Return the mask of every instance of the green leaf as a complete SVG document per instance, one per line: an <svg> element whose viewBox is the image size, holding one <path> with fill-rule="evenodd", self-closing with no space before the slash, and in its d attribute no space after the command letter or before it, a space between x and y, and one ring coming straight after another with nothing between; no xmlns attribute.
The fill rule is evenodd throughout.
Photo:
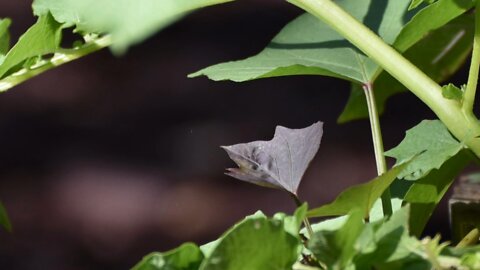
<svg viewBox="0 0 480 270"><path fill-rule="evenodd" d="M263 214L258 213L254 216L248 217L243 221L235 226L220 238L198 270L245 270L260 269L264 270L291 269L299 255L301 248L300 240L285 230L284 221L275 218L271 219L266 218Z"/></svg>
<svg viewBox="0 0 480 270"><path fill-rule="evenodd" d="M123 53L130 45L139 43L159 30L180 18L186 13L205 6L232 1L230 0L139 0L135 1L127 0L105 0L101 1L95 0L35 0L33 4L34 13L40 16L48 14L50 12L58 22L70 25L76 25L78 30L87 33L107 33L112 35L113 42L112 49L117 53Z"/></svg>
<svg viewBox="0 0 480 270"><path fill-rule="evenodd" d="M411 241L408 229L408 222L410 215L410 208L407 206L396 211L388 220L382 220L376 223L371 223L366 225L366 229L371 228L372 233L368 234L362 233L362 236L369 236L367 237L360 237L356 244L357 255L354 260L356 266L360 269L379 269L379 266L388 264L394 261L400 260L409 256L412 251L405 247L405 244ZM369 250L364 247L373 247Z"/></svg>
<svg viewBox="0 0 480 270"><path fill-rule="evenodd" d="M351 262L356 253L354 244L362 232L364 226L363 221L363 211L360 209L356 209L349 214L346 221L340 229L334 231L324 230L316 232L308 242L308 247L318 260L327 265L328 269L345 269L347 265Z"/></svg>
<svg viewBox="0 0 480 270"><path fill-rule="evenodd" d="M466 14L457 18L446 25L430 33L417 43L407 50L404 56L434 80L438 82L443 82L456 72L464 63L471 51L474 28L474 18L473 14ZM354 120L364 118L368 118L368 109L363 89L356 83L352 83L352 87L350 96L344 110L337 121L343 123ZM375 81L373 85L378 112L383 113L387 99L392 96L398 93L405 92L406 88L386 72L382 72Z"/></svg>
<svg viewBox="0 0 480 270"><path fill-rule="evenodd" d="M284 229L288 232L294 236L298 235L299 232L302 225L302 223L306 216L308 209L308 205L309 204L305 203L303 205L297 208L293 216L287 216L283 213L277 214L273 217L276 219L283 220L284 224Z"/></svg>
<svg viewBox="0 0 480 270"><path fill-rule="evenodd" d="M22 35L18 41L6 55L4 60L0 67L0 77L2 77L13 68L29 58L43 55L55 52L59 45L61 38L61 25L55 21L51 15L47 14L47 15L39 17L37 22Z"/></svg>
<svg viewBox="0 0 480 270"><path fill-rule="evenodd" d="M464 86L461 87L463 88L460 88L451 83L442 87L442 94L445 98L454 100L459 101L461 101L463 97L464 89L463 91Z"/></svg>
<svg viewBox="0 0 480 270"><path fill-rule="evenodd" d="M271 42L264 50L255 56L243 60L224 63L212 66L189 75L191 77L205 75L214 80L230 80L239 82L269 77L292 75L320 75L331 76L349 80L362 84L373 81L380 72L381 68L328 26L311 15L304 14L287 25ZM406 11L410 0L382 1L377 3L372 0L341 0L336 3L376 32L388 43L392 44L400 51L404 51L420 40L426 33L443 25L464 12L468 9L467 4L472 6L471 1L463 0L441 0L421 11L407 24L409 20L417 11ZM435 16L440 12L443 16Z"/></svg>
<svg viewBox="0 0 480 270"><path fill-rule="evenodd" d="M385 155L396 159L396 164L401 164L408 160L416 157L397 177L408 180L417 180L428 174L433 169L439 169L443 163L455 155L466 146L454 139L442 122L438 120L425 120L413 128L407 131L404 140L396 147L386 152Z"/></svg>
<svg viewBox="0 0 480 270"><path fill-rule="evenodd" d="M132 268L132 270L197 270L201 263L204 257L198 246L192 243L187 243L175 249L168 252L162 253L155 252L148 255L143 258L142 261Z"/></svg>
<svg viewBox="0 0 480 270"><path fill-rule="evenodd" d="M264 50L257 55L246 59L212 66L190 75L190 77L205 75L214 80L246 81L260 78L291 75L323 75L337 77L363 83L368 82L379 69L377 65L331 28L310 14L304 14L291 22L276 36ZM393 43L405 24L405 19L410 17L414 14L406 12L409 0L384 1L380 4L376 4L371 0L341 0L335 2L353 16L365 23L378 33L389 43Z"/></svg>
<svg viewBox="0 0 480 270"><path fill-rule="evenodd" d="M401 172L408 165L408 161L406 164L400 165L390 170L384 174L366 183L353 186L344 191L331 203L309 211L308 214L309 217L336 216L344 215L357 208L360 208L365 218L369 216L369 213L376 200L380 198L381 194L385 191Z"/></svg>
<svg viewBox="0 0 480 270"><path fill-rule="evenodd" d="M11 23L11 20L9 19L1 19L0 22L0 55L4 55L8 52L10 44L10 40L9 27Z"/></svg>
<svg viewBox="0 0 480 270"><path fill-rule="evenodd" d="M4 227L3 228L9 232L13 231L12 230L12 226L9 218L8 215L7 211L4 206L3 203L0 202L0 225Z"/></svg>
<svg viewBox="0 0 480 270"><path fill-rule="evenodd" d="M471 157L466 149L451 158L447 161L438 169L432 170L428 175L417 181L415 181L408 191L403 201L411 205L410 231L415 235L420 236L434 210L449 188L457 176L471 161Z"/></svg>

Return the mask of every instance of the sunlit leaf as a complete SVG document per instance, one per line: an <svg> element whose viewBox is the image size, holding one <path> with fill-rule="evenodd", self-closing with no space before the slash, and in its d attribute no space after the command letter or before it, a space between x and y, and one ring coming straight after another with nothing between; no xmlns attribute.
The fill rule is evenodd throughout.
<svg viewBox="0 0 480 270"><path fill-rule="evenodd" d="M270 141L257 141L229 146L223 146L231 159L237 164L239 168L232 168L228 169L226 174L241 180L263 186L271 187L286 190L293 194L297 194L297 190L300 183L305 172L318 150L323 133L323 123L318 122L308 127L301 129L291 129L280 126L277 126L273 139Z"/></svg>
<svg viewBox="0 0 480 270"><path fill-rule="evenodd" d="M442 122L438 120L424 120L419 124L406 132L404 140L396 147L386 152L385 155L396 159L397 164L401 164L408 160L412 159L412 157L416 157L398 176L403 179L410 180L417 180L428 174L433 169L439 169L444 162L455 155L461 150L466 147L454 138Z"/></svg>
<svg viewBox="0 0 480 270"><path fill-rule="evenodd" d="M294 236L286 231L283 220L274 218L270 219L260 213L247 218L235 226L221 237L211 248L208 255L198 270L245 270L260 269L264 270L291 269L293 265L298 257L301 250L301 243L297 236Z"/></svg>
<svg viewBox="0 0 480 270"><path fill-rule="evenodd" d="M29 58L43 55L55 52L58 48L61 38L61 25L55 21L51 15L47 14L47 15L39 17L37 22L24 33L17 42L6 55L5 58L0 66L0 77L4 77L6 73L16 66Z"/></svg>
<svg viewBox="0 0 480 270"><path fill-rule="evenodd" d="M206 6L230 1L232 0L137 0L135 1L127 0L35 0L33 4L34 13L37 15L44 15L51 13L58 22L70 25L76 25L79 31L90 33L107 33L112 35L113 44L112 48L116 52L120 53L125 51L129 45L138 43L192 10Z"/></svg>
<svg viewBox="0 0 480 270"><path fill-rule="evenodd" d="M197 270L201 263L204 257L197 245L191 243L187 243L173 250L163 253L156 252L148 255L143 258L142 261L132 268L132 270Z"/></svg>

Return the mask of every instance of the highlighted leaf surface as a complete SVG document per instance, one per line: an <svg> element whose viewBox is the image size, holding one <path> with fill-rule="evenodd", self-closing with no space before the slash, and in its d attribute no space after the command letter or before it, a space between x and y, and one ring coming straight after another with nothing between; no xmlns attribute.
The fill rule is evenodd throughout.
<svg viewBox="0 0 480 270"><path fill-rule="evenodd" d="M399 177L407 180L417 180L428 174L431 170L440 168L442 164L462 150L465 146L454 138L442 122L438 120L425 120L413 128L407 131L404 140L396 147L386 152L385 155L396 159L397 165L416 157L407 167L406 169L399 174Z"/></svg>

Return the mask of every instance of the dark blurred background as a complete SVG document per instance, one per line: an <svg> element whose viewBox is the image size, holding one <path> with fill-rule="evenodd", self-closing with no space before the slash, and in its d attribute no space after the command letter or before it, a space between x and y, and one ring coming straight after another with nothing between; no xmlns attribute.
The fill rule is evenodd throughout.
<svg viewBox="0 0 480 270"><path fill-rule="evenodd" d="M239 84L186 78L186 74L215 63L247 57L260 51L283 26L301 12L285 2L269 0L244 0L202 10L157 34L140 45L131 48L125 56L118 58L104 50L44 74L0 95L0 196L10 214L14 229L12 234L0 232L0 269L66 269L128 269L149 252L168 250L186 241L194 241L201 244L214 239L235 222L259 209L269 214L294 211L294 204L286 194L240 182L223 175L224 168L234 165L218 146L261 139L270 139L277 124L299 129L319 120L325 121L325 132L320 150L301 186L300 196L314 206L327 202L348 186L371 179L376 173L368 121L360 121L337 126L336 119L346 102L349 91L348 83L329 78L303 76L262 80ZM425 118L436 117L412 94L404 94L391 99L382 121L386 149L393 147L403 138L404 132ZM13 41L35 21L31 14L30 2L0 0L0 16L13 18ZM444 203L429 227L430 231L440 230L448 237L448 219ZM465 82L466 71L462 70L453 81Z"/></svg>

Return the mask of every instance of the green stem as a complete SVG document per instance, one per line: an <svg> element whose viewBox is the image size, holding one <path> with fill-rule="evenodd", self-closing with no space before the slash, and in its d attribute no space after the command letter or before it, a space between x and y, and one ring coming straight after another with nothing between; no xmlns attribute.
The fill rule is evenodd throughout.
<svg viewBox="0 0 480 270"><path fill-rule="evenodd" d="M475 245L475 244L479 242L480 236L480 232L478 228L475 228L466 235L456 246L458 248L462 248Z"/></svg>
<svg viewBox="0 0 480 270"><path fill-rule="evenodd" d="M314 15L329 25L377 63L425 103L449 129L455 137L461 141L466 145L480 158L480 139L476 137L480 135L480 124L477 118L471 113L464 113L459 103L453 100L446 99L442 95L442 88L434 81L369 29L346 12L336 4L330 0L286 0Z"/></svg>
<svg viewBox="0 0 480 270"><path fill-rule="evenodd" d="M366 83L363 87L366 97L368 109L371 128L377 170L377 174L380 175L384 174L387 170L387 166L384 154L383 140L380 126L379 115L377 109L375 97L373 88L371 83ZM390 216L393 212L391 201L391 196L389 187L387 188L381 197L382 203L383 212L384 216Z"/></svg>
<svg viewBox="0 0 480 270"><path fill-rule="evenodd" d="M303 221L304 224L308 234L308 238L311 239L314 233L308 218L307 216ZM298 197L298 196L292 193L290 193L291 196L295 203L297 207L301 207L303 204Z"/></svg>
<svg viewBox="0 0 480 270"><path fill-rule="evenodd" d="M108 35L100 38L89 40L83 45L78 48L70 49L60 49L49 59L43 60L31 67L22 69L0 80L0 92L4 92L21 83L46 71L77 59L111 45L111 39Z"/></svg>
<svg viewBox="0 0 480 270"><path fill-rule="evenodd" d="M475 11L475 31L472 56L470 67L468 80L464 96L462 107L465 113L473 113L473 109L475 98L479 73L480 61L480 1L477 1Z"/></svg>

